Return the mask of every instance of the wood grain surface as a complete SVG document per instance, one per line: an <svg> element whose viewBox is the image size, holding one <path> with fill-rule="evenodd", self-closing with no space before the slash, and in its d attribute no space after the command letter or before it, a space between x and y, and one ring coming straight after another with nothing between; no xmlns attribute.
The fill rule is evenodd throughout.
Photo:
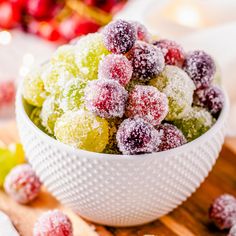
<svg viewBox="0 0 236 236"><path fill-rule="evenodd" d="M128 228L118 228L99 226L86 221L81 218L68 209L61 206L44 188L39 197L31 204L26 206L17 204L13 201L0 189L0 209L9 215L21 236L32 236L32 230L34 223L39 215L46 210L57 208L61 209L69 215L73 223L74 231L74 236L93 236L97 235L102 236L144 236L193 236L226 236L228 231L220 231L209 221L207 212L210 204L217 196L224 193L228 193L236 195L236 138L226 138L223 148L216 164L211 173L201 186L190 198L174 211L158 220L143 226ZM11 122L0 124L0 139L6 143L18 141L18 137L15 122Z"/></svg>

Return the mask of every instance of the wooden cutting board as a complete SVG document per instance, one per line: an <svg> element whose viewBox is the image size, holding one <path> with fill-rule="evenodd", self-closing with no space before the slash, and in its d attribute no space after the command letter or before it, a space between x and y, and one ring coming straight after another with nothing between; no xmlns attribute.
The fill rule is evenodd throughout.
<svg viewBox="0 0 236 236"><path fill-rule="evenodd" d="M86 221L81 218L68 209L59 204L44 188L37 200L31 204L26 206L17 204L13 201L0 189L0 209L9 215L15 226L21 236L32 236L32 230L34 223L39 215L43 212L49 209L59 208L69 215L73 223L74 231L74 236L113 236L144 236L142 235L168 236L227 236L227 231L219 231L208 219L208 208L213 199L219 195L224 193L228 193L236 195L236 138L227 138L219 158L213 170L207 179L195 193L183 204L168 215L151 223L142 226L129 228L118 228L99 226ZM18 141L18 137L15 122L13 121L0 125L0 139L6 143Z"/></svg>

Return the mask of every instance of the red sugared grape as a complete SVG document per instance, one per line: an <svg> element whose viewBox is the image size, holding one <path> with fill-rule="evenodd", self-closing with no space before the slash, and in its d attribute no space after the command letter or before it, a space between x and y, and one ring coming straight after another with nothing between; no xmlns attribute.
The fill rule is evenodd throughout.
<svg viewBox="0 0 236 236"><path fill-rule="evenodd" d="M161 40L154 42L154 45L161 49L162 52L165 58L165 63L169 65L173 65L177 66L182 67L184 61L185 55L185 54L182 47L180 45L173 41L165 39L164 39L162 40Z"/></svg>
<svg viewBox="0 0 236 236"><path fill-rule="evenodd" d="M209 210L209 216L215 223L220 229L227 229L231 228L235 223L236 225L236 199L234 196L227 194L223 194L214 201Z"/></svg>
<svg viewBox="0 0 236 236"><path fill-rule="evenodd" d="M36 223L34 227L33 234L33 236L72 236L73 234L73 230L71 220L62 212L58 210L53 210L44 213L40 216Z"/></svg>
<svg viewBox="0 0 236 236"><path fill-rule="evenodd" d="M133 90L129 93L126 109L126 116L129 117L135 117L137 116L142 118L154 126L160 124L161 122L166 116L168 112L168 100L165 94L160 92L159 90L152 86L150 86L136 85Z"/></svg>
<svg viewBox="0 0 236 236"><path fill-rule="evenodd" d="M25 204L33 200L38 196L40 189L41 185L40 181L30 166L30 165L26 164L22 164L17 166L11 170L11 171L7 176L5 180L4 187L6 192L16 201L20 203Z"/></svg>
<svg viewBox="0 0 236 236"><path fill-rule="evenodd" d="M87 108L99 116L104 118L121 117L123 116L125 108L125 104L127 99L127 91L117 82L113 80L101 80L103 79L99 80L91 81L88 85L85 90L85 97Z"/></svg>
<svg viewBox="0 0 236 236"><path fill-rule="evenodd" d="M142 24L136 21L131 21L131 25L132 23L133 25L134 26L136 31L136 35L137 39L142 41L149 42L151 38L151 37L146 27Z"/></svg>
<svg viewBox="0 0 236 236"><path fill-rule="evenodd" d="M210 86L209 88L196 90L194 93L194 104L199 106L207 108L211 113L214 117L218 117L219 114L223 107L224 101L224 97L222 92L221 89L216 86Z"/></svg>
<svg viewBox="0 0 236 236"><path fill-rule="evenodd" d="M134 26L128 22L123 20L118 20L110 23L106 26L104 28L102 32L103 34L103 40L106 48L110 51L114 53L121 54L128 52L133 46L135 42L136 38L136 34Z"/></svg>
<svg viewBox="0 0 236 236"><path fill-rule="evenodd" d="M135 154L148 153L153 152L158 145L160 141L160 139L158 131L149 123L145 121L141 118L135 117L137 118L132 118L126 119L122 122L118 129L116 137L119 149L123 154Z"/></svg>
<svg viewBox="0 0 236 236"><path fill-rule="evenodd" d="M108 55L100 62L99 67L98 75L99 79L111 79L115 80L121 84L123 86L127 85L131 79L133 70L132 66L130 62L125 56L116 54L111 54L109 55Z"/></svg>
<svg viewBox="0 0 236 236"><path fill-rule="evenodd" d="M183 68L187 73L193 81L197 89L200 89L209 87L213 80L213 77L216 71L216 68L215 63L212 57L203 51L193 51L189 53L188 53L185 59L183 66Z"/></svg>
<svg viewBox="0 0 236 236"><path fill-rule="evenodd" d="M167 124L161 124L156 127L156 128L159 132L161 136L160 136L161 141L157 148L157 151L163 151L175 148L184 144L187 142L183 134L176 126L169 124L165 123Z"/></svg>
<svg viewBox="0 0 236 236"><path fill-rule="evenodd" d="M136 42L133 48L128 52L127 57L130 60L133 67L133 78L136 79L143 81L149 80L154 77L158 75L159 73L163 71L165 64L163 55L160 49L157 48L153 45L147 43L145 42L140 41Z"/></svg>
<svg viewBox="0 0 236 236"><path fill-rule="evenodd" d="M3 105L12 104L14 102L15 96L15 85L13 81L2 81L4 82L0 82L0 106Z"/></svg>

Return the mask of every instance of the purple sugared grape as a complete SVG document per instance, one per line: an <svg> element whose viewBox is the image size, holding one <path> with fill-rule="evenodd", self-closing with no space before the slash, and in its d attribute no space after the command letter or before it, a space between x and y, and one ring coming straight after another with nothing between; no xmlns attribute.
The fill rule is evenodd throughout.
<svg viewBox="0 0 236 236"><path fill-rule="evenodd" d="M167 124L161 124L156 127L156 128L159 132L161 136L161 141L158 147L157 146L157 151L163 151L175 148L182 145L186 143L187 141L183 134L176 126L169 124L165 123Z"/></svg>
<svg viewBox="0 0 236 236"><path fill-rule="evenodd" d="M231 228L235 223L236 225L236 198L233 196L228 194L224 194L219 197L213 202L209 210L209 216L215 223L220 229L227 229Z"/></svg>
<svg viewBox="0 0 236 236"><path fill-rule="evenodd" d="M137 40L146 41L144 42L149 42L151 38L151 36L148 31L146 27L142 24L139 22L135 21L131 21L131 23L135 28Z"/></svg>
<svg viewBox="0 0 236 236"><path fill-rule="evenodd" d="M137 85L136 85L129 95L126 108L126 116L132 118L130 117L135 117L137 116L142 118L154 126L160 124L161 122L166 116L168 112L168 100L166 95L154 87L153 86Z"/></svg>
<svg viewBox="0 0 236 236"><path fill-rule="evenodd" d="M124 154L135 154L148 153L153 152L158 145L160 141L159 133L158 132L152 125L141 118L135 117L137 118L132 118L126 119L122 122L118 129L116 137L118 145L119 150Z"/></svg>
<svg viewBox="0 0 236 236"><path fill-rule="evenodd" d="M178 44L175 41L164 39L162 40L161 40L154 42L154 45L161 49L165 59L165 63L168 65L173 65L177 66L182 67L184 61L185 55L183 48Z"/></svg>
<svg viewBox="0 0 236 236"><path fill-rule="evenodd" d="M200 89L209 87L213 80L215 72L216 72L216 66L214 61L212 57L203 51L197 50L189 53L188 53L186 57L183 65L183 69L184 69L193 81L197 89Z"/></svg>
<svg viewBox="0 0 236 236"><path fill-rule="evenodd" d="M214 117L218 117L219 114L223 107L224 101L224 97L221 89L216 86L210 86L209 88L196 90L194 93L194 104L199 106L207 108Z"/></svg>
<svg viewBox="0 0 236 236"><path fill-rule="evenodd" d="M122 20L117 20L110 23L106 26L104 28L102 34L103 32L103 41L105 45L105 46L110 52L118 54L123 54L129 51L133 46L136 40L136 32L134 26L130 23L126 21Z"/></svg>
<svg viewBox="0 0 236 236"><path fill-rule="evenodd" d="M153 78L163 71L165 64L164 57L160 49L159 49L153 45L141 41L137 41L132 49L128 52L127 57L130 60L133 67L133 78L139 80L143 81L147 81Z"/></svg>
<svg viewBox="0 0 236 236"><path fill-rule="evenodd" d="M98 75L99 79L110 79L115 80L121 84L123 86L127 85L131 79L133 70L132 66L130 62L125 56L116 54L111 54L104 57L104 59L100 62L99 66Z"/></svg>
<svg viewBox="0 0 236 236"><path fill-rule="evenodd" d="M85 90L85 99L88 110L92 111L93 112L97 115L104 118L108 118L121 117L123 116L125 110L125 106L127 99L128 95L126 90L117 82L113 80L105 80L100 79L102 80L97 80L91 81L88 85Z"/></svg>

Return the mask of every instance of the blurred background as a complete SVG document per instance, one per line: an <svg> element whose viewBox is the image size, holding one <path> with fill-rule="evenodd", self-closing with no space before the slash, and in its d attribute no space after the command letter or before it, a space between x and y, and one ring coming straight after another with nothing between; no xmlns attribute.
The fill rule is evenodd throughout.
<svg viewBox="0 0 236 236"><path fill-rule="evenodd" d="M230 113L228 135L236 136L236 75L235 71L236 65L236 0L125 0L0 0L0 122L3 123L10 119L14 119L14 96L18 81L34 66L41 63L49 58L51 54L55 49L59 45L69 42L75 38L91 32L95 32L114 18L130 19L139 21L145 25L152 33L158 37L175 40L181 44L186 50L201 49L205 50L211 54L217 61L223 85L227 90L230 97L231 105L231 109Z"/></svg>

